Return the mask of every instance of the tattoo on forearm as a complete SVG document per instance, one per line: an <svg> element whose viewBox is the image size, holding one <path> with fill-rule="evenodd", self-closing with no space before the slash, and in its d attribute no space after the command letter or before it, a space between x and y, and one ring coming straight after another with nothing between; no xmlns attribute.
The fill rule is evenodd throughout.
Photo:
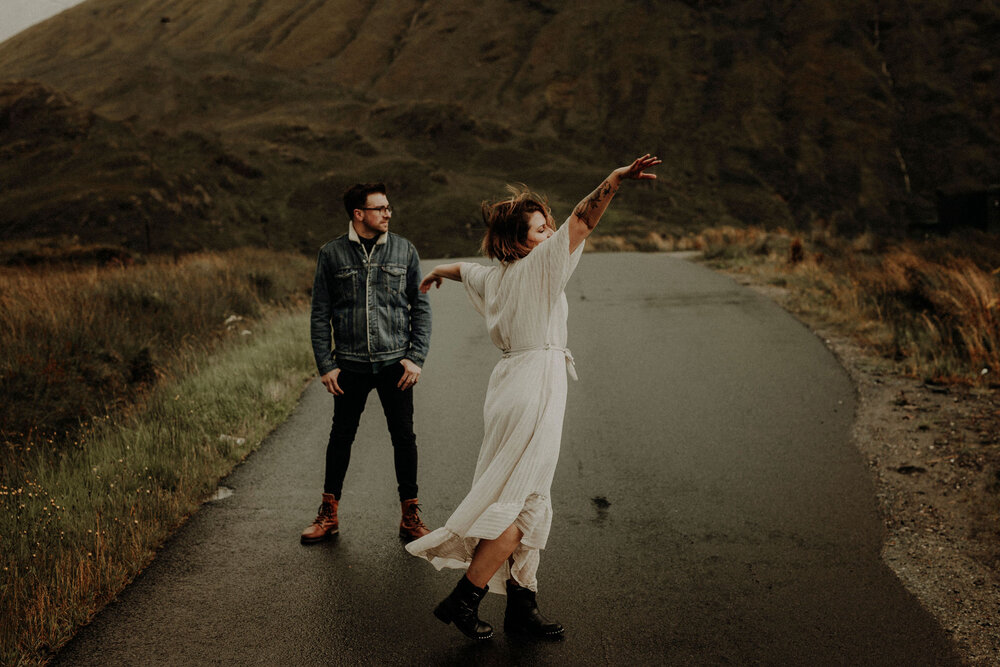
<svg viewBox="0 0 1000 667"><path fill-rule="evenodd" d="M584 222L589 229L593 230L599 220L608 201L617 191L610 181L606 180L584 200L579 203L574 211L574 215L579 219Z"/></svg>

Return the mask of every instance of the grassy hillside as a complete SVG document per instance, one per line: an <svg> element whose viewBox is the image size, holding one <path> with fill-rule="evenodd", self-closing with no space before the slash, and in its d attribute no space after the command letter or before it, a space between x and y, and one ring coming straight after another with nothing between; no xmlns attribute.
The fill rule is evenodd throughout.
<svg viewBox="0 0 1000 667"><path fill-rule="evenodd" d="M820 225L852 234L868 229L892 235L933 218L936 193L984 188L1000 175L1000 49L1000 8L987 1L905 3L852 0L672 2L521 1L447 2L318 0L162 0L90 0L0 45L0 78L37 81L63 105L38 104L37 84L8 85L0 97L0 152L30 131L9 111L35 99L38 120L67 113L94 120L73 135L47 136L42 145L20 150L10 172L25 176L0 193L0 231L16 238L72 231L87 240L115 241L150 251L257 244L311 251L342 228L339 193L361 177L387 180L399 212L393 223L429 256L472 253L478 236L477 203L516 179L548 193L563 214L610 168L647 149L665 158L659 182L624 196L603 231L624 236L680 232L720 223L796 227ZM54 191L48 185L54 172L62 174Z"/></svg>
<svg viewBox="0 0 1000 667"><path fill-rule="evenodd" d="M17 467L16 460L23 449L65 450L74 448L83 433L109 415L117 417L142 404L148 392L166 378L186 376L196 371L185 360L249 336L266 313L285 307L299 312L306 306L314 268L309 259L298 254L242 249L218 253L191 253L178 260L163 258L137 264L99 267L45 266L29 268L0 268L0 405L0 467ZM298 344L308 348L308 332L301 331Z"/></svg>

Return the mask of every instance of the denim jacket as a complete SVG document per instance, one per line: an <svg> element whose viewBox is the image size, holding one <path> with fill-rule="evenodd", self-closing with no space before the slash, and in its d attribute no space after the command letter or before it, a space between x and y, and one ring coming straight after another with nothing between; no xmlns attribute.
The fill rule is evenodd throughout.
<svg viewBox="0 0 1000 667"><path fill-rule="evenodd" d="M421 279L418 252L409 241L393 233L382 234L368 257L352 224L348 233L324 245L319 253L312 295L311 339L318 372L323 375L338 367L337 360L368 363L405 358L422 367L430 346L431 312L428 298L418 290Z"/></svg>

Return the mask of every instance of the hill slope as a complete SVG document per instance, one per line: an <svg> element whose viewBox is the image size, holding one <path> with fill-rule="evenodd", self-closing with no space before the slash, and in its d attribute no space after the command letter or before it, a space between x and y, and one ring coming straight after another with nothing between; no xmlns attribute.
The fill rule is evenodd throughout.
<svg viewBox="0 0 1000 667"><path fill-rule="evenodd" d="M0 45L0 77L30 79L77 100L78 107L134 138L142 148L112 148L70 136L62 141L78 153L144 152L147 172L203 193L200 212L167 216L156 213L153 178L134 178L127 193L103 195L119 202L139 198L140 210L128 224L77 198L76 176L65 194L51 192L51 203L89 216L85 232L157 249L260 243L311 250L340 230L339 192L355 179L386 179L399 212L393 225L431 255L468 253L478 237L477 204L510 181L523 181L550 195L561 216L613 166L647 149L665 158L659 183L632 190L611 212L602 231L638 235L729 222L792 226L831 224L848 233L870 228L890 234L932 216L935 192L983 188L1000 174L999 8L988 2L864 2L859 0L630 2L511 0L426 2L334 0L90 0ZM62 223L15 205L42 186L24 179L0 194L0 228L5 236L50 233ZM179 234L146 235L128 227L141 224L142 213ZM0 150L24 132L0 123ZM112 180L116 172L92 156L96 172ZM17 97L9 92L0 104L0 118ZM28 155L17 169L33 173Z"/></svg>

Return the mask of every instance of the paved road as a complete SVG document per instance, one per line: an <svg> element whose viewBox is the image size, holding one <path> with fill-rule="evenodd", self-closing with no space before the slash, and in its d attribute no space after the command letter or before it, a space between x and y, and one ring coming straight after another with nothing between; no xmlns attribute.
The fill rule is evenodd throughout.
<svg viewBox="0 0 1000 667"><path fill-rule="evenodd" d="M958 664L943 632L878 558L882 532L864 463L848 441L855 401L848 378L819 340L769 301L699 266L673 256L586 255L570 285L570 341L582 381L571 384L561 459L553 487L554 523L539 571L541 609L568 627L562 642L537 643L497 636L492 642L471 643L429 613L459 577L405 554L396 536L398 514L387 434L374 393L363 421L341 505L342 533L336 542L303 548L297 535L315 512L322 480L322 457L333 402L316 382L310 385L294 415L224 482L233 495L205 505L164 548L150 568L61 653L60 664L631 665L739 664L936 665ZM435 317L431 356L416 396L424 516L433 527L441 524L468 489L482 432L481 407L490 370L498 357L461 289L451 283L432 295ZM504 598L490 594L480 612L499 625Z"/></svg>

